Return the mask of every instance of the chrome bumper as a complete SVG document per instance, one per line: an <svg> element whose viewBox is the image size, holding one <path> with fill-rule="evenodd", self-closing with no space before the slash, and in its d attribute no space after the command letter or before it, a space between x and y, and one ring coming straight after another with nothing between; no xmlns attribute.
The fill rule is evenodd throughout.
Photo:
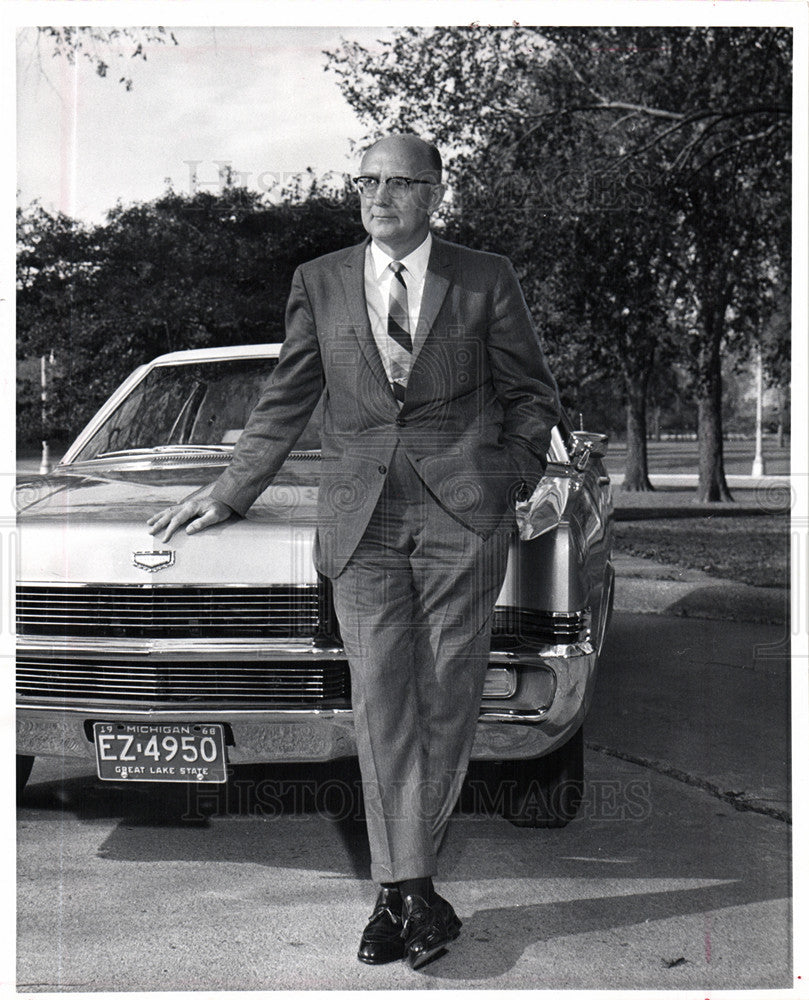
<svg viewBox="0 0 809 1000"><path fill-rule="evenodd" d="M104 703L87 706L42 703L21 702L17 706L17 754L95 760L89 722L113 719L224 723L229 737L228 758L231 764L325 761L357 755L351 709L284 709L262 710L173 707L108 708ZM471 759L516 759L543 756L562 744L583 721L598 656L589 641L563 646L547 646L534 651L491 652L491 666L513 666L553 673L555 681L546 704L525 704L524 699L486 700L481 705Z"/></svg>

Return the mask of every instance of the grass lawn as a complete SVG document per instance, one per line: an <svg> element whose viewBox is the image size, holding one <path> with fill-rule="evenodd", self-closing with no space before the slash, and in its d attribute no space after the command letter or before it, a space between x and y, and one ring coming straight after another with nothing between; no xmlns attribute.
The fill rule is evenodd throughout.
<svg viewBox="0 0 809 1000"><path fill-rule="evenodd" d="M670 473L696 473L698 469L698 443L691 441L647 441L648 467L650 475ZM738 474L747 475L751 473L755 447L754 440L726 440L723 445L725 475ZM784 475L790 472L790 456L789 439L779 449L776 437L768 435L763 440L763 455L766 474ZM606 460L607 469L612 473L623 473L625 467L626 445L624 441L613 441L609 444Z"/></svg>
<svg viewBox="0 0 809 1000"><path fill-rule="evenodd" d="M752 516L698 516L636 521L622 520L614 525L616 552L647 558L678 567L701 570L711 575L758 586L787 587L789 583L790 522L787 513Z"/></svg>

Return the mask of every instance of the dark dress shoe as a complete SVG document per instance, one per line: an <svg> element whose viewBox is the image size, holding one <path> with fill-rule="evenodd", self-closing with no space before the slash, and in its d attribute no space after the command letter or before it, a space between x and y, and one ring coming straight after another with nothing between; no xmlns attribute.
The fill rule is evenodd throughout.
<svg viewBox="0 0 809 1000"><path fill-rule="evenodd" d="M398 889L382 887L378 896L375 907L362 934L357 958L366 964L383 964L402 959L405 954L405 945L402 935L402 898Z"/></svg>
<svg viewBox="0 0 809 1000"><path fill-rule="evenodd" d="M403 920L403 936L409 962L414 969L420 967L444 950L447 944L458 937L462 924L450 903L436 894L432 903L427 903L421 896L409 895L404 897L402 910Z"/></svg>

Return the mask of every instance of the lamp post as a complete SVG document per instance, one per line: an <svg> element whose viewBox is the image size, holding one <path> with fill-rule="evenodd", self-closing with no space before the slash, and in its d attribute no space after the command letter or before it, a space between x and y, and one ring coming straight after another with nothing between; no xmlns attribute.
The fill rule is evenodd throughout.
<svg viewBox="0 0 809 1000"><path fill-rule="evenodd" d="M46 438L47 424L47 373L46 362L52 364L55 362L52 350L48 359L44 354L40 359L41 363L40 370L41 392L40 396L41 400L41 420L42 452L39 473L45 475L51 471L49 444Z"/></svg>
<svg viewBox="0 0 809 1000"><path fill-rule="evenodd" d="M755 382L756 386L756 420L755 443L755 455L753 460L751 474L755 476L761 476L765 474L765 465L763 456L762 439L763 395L763 366L760 346L756 354Z"/></svg>

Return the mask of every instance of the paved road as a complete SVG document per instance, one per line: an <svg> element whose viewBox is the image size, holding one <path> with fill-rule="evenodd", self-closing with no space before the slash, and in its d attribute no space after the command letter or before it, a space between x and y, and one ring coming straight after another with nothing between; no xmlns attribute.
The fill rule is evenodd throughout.
<svg viewBox="0 0 809 1000"><path fill-rule="evenodd" d="M19 987L22 991L460 988L764 989L791 986L788 799L786 793L786 677L781 626L729 626L726 622L617 612L587 728L587 791L580 816L563 831L523 830L481 812L456 816L441 860L443 889L465 922L462 936L445 957L415 974L401 963L373 969L354 959L358 935L373 902L363 828L337 793L331 796L332 817L304 806L280 809L277 784L325 780L333 791L357 776L350 770L330 767L241 771L241 800L199 803L174 786L100 787L87 767L38 761L19 818ZM749 698L757 697L756 730L736 711Z"/></svg>

